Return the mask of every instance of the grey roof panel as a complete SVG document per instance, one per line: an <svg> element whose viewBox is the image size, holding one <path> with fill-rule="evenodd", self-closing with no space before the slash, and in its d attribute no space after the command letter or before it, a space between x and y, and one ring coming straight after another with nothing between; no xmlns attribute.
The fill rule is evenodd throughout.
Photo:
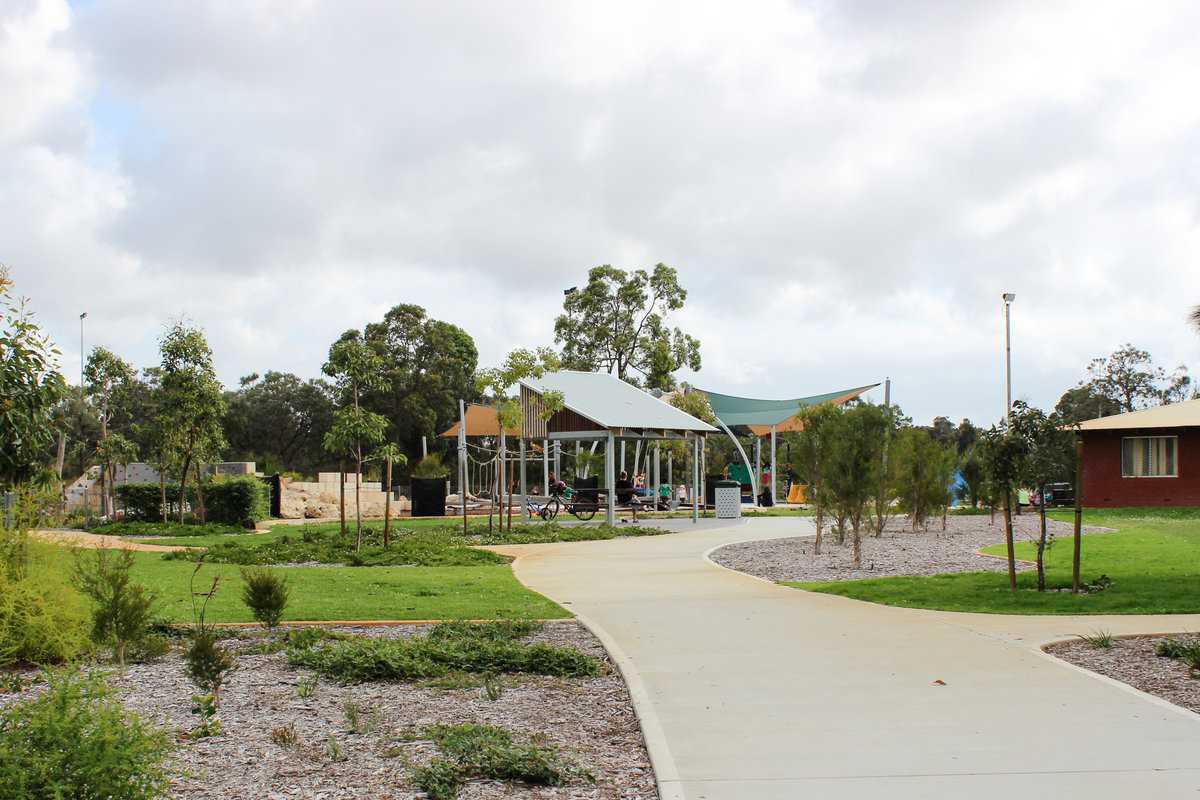
<svg viewBox="0 0 1200 800"><path fill-rule="evenodd" d="M556 391L563 393L565 407L606 427L665 429L704 432L716 432L717 428L610 374L564 370L559 372L547 373L540 378L521 380L522 384L537 392Z"/></svg>

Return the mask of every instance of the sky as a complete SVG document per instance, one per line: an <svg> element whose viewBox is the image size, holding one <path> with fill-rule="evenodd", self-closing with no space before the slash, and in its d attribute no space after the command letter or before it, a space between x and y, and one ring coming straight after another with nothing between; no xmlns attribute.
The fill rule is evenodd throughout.
<svg viewBox="0 0 1200 800"><path fill-rule="evenodd" d="M1086 362L1132 341L1164 366L1200 368L1200 341L1185 320L1200 298L1200 108L1195 98L1200 4L1192 2L754 2L376 2L300 0L150 2L0 0L0 258L61 350L64 373L79 375L79 314L86 311L85 349L102 344L142 367L155 364L162 327L182 317L207 331L222 381L272 369L316 377L332 340L403 303L416 303L474 336L483 366L496 365L511 348L551 343L564 288L584 284L589 267L674 265L690 297L674 321L701 339L703 366L688 382L728 394L785 399L893 379L893 400L920 423L941 415L989 424L1004 411L1003 292L1012 292L1013 395L1046 408L1083 376Z"/></svg>

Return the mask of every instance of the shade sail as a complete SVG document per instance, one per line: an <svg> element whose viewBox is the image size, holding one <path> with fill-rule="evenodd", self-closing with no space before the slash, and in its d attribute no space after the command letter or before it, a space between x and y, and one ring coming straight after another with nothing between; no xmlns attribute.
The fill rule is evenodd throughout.
<svg viewBox="0 0 1200 800"><path fill-rule="evenodd" d="M707 397L714 413L728 427L748 427L757 435L766 435L774 425L777 432L797 430L802 426L794 418L801 409L827 403L842 404L880 385L876 383L854 388L805 397L777 400L747 398L722 394L701 389Z"/></svg>
<svg viewBox="0 0 1200 800"><path fill-rule="evenodd" d="M564 370L521 381L522 385L539 394L553 391L562 393L564 408L585 418L606 429L654 429L693 432L716 432L717 428L610 374Z"/></svg>

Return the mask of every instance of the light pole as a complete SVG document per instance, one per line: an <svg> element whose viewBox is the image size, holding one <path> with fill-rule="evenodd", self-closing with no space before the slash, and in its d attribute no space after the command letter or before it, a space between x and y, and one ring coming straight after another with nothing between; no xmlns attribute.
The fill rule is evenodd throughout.
<svg viewBox="0 0 1200 800"><path fill-rule="evenodd" d="M1015 293L1003 293L1002 297L1004 304L1005 326L1006 372L1006 417L1007 423L1011 428L1012 416L1012 393L1011 370L1011 345L1010 322L1010 307L1015 298Z"/></svg>
<svg viewBox="0 0 1200 800"><path fill-rule="evenodd" d="M80 371L80 389L82 395L84 383L84 368L86 360L84 350L84 319L89 315L86 311L79 314L80 326L80 356L81 360Z"/></svg>

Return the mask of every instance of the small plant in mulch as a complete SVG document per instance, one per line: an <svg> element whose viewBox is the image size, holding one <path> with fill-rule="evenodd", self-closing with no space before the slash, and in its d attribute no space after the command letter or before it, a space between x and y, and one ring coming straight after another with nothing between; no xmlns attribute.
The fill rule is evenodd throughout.
<svg viewBox="0 0 1200 800"><path fill-rule="evenodd" d="M273 728L270 734L271 741L275 744L282 747L292 747L296 745L298 741L298 737L294 725L290 723L286 726L281 726Z"/></svg>
<svg viewBox="0 0 1200 800"><path fill-rule="evenodd" d="M312 697L317 684L317 680L315 676L309 676L299 681L296 687L296 693L298 698L305 699Z"/></svg>
<svg viewBox="0 0 1200 800"><path fill-rule="evenodd" d="M413 771L413 782L433 800L453 800L465 781L473 779L497 780L547 786L561 786L573 780L595 780L591 773L561 755L558 749L498 727L489 725L463 724L459 725L437 725L426 728L423 735L435 743L443 755Z"/></svg>
<svg viewBox="0 0 1200 800"><path fill-rule="evenodd" d="M1101 630L1097 630L1090 634L1082 635L1078 635L1079 640L1080 639L1095 649L1111 649L1115 642L1115 637L1109 632Z"/></svg>
<svg viewBox="0 0 1200 800"><path fill-rule="evenodd" d="M220 637L216 631L205 624L207 606L219 589L220 577L215 575L208 591L200 592L195 591L195 580L203 565L203 559L196 563L191 578L190 585L192 597L194 623L189 642L184 652L185 674L204 693L192 696L193 712L200 716L200 722L192 732L193 737L201 738L217 735L221 729L217 714L220 690L228 674L237 665L234 657L218 644Z"/></svg>
<svg viewBox="0 0 1200 800"><path fill-rule="evenodd" d="M1172 637L1159 642L1155 645L1155 652L1158 656L1180 661L1189 667L1191 676L1195 678L1200 678L1200 642L1186 642Z"/></svg>
<svg viewBox="0 0 1200 800"><path fill-rule="evenodd" d="M382 721L378 709L367 711L358 701L348 697L342 705L347 727L347 732L360 735L371 733L378 729Z"/></svg>
<svg viewBox="0 0 1200 800"><path fill-rule="evenodd" d="M337 763L347 761L348 757L340 743L333 734L329 734L327 738L326 747L326 754L331 762Z"/></svg>

